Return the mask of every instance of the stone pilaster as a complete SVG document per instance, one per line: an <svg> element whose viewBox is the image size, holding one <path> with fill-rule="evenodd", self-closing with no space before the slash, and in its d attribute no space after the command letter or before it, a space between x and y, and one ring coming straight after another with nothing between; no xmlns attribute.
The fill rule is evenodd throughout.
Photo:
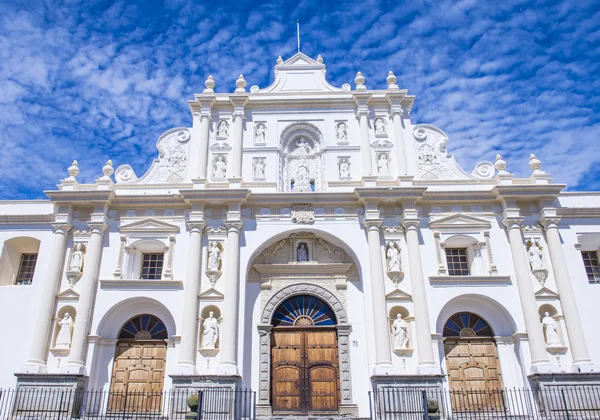
<svg viewBox="0 0 600 420"><path fill-rule="evenodd" d="M402 121L403 111L401 103L402 98L404 98L404 93L398 92L389 92L385 95L390 105L390 117L393 121L395 137L395 144L397 155L399 176L406 176L408 173L408 169L406 153L406 148L404 142Z"/></svg>
<svg viewBox="0 0 600 420"><path fill-rule="evenodd" d="M231 164L232 176L234 178L241 178L242 170L243 131L243 127L245 116L244 107L248 100L247 95L241 94L237 94L230 99L234 107L232 115L233 121L233 131Z"/></svg>
<svg viewBox="0 0 600 420"><path fill-rule="evenodd" d="M361 141L362 165L363 169L362 176L373 176L373 164L371 154L371 150L369 128L369 118L368 120L369 112L368 103L371 97L371 93L354 93L354 99L357 105L357 109L356 116L359 121Z"/></svg>

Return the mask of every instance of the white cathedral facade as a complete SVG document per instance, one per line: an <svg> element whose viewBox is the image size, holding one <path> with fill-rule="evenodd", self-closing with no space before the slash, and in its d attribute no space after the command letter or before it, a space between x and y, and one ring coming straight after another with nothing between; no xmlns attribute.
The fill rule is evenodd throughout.
<svg viewBox="0 0 600 420"><path fill-rule="evenodd" d="M157 140L158 155L145 174L138 176L128 164L114 169L109 160L92 184L78 183L78 164L74 162L56 190L45 192L50 200L0 201L0 315L8 325L0 351L0 387L70 387L111 391L156 391L207 386L242 386L256 390L259 414L329 412L368 417L368 391L383 386L487 390L581 383L600 384L600 336L597 317L600 298L600 194L565 192L565 185L554 183L533 154L529 178L516 178L500 155L493 163L484 160L471 171L464 171L453 158L447 135L436 126L412 123L410 113L415 97L398 87L395 75L388 73L386 90L371 90L359 72L352 86L335 87L326 82L324 60L299 53L285 61L278 59L272 86L247 88L241 75L233 93L214 93L215 82L210 76L202 93L190 100L191 126L170 129Z"/></svg>

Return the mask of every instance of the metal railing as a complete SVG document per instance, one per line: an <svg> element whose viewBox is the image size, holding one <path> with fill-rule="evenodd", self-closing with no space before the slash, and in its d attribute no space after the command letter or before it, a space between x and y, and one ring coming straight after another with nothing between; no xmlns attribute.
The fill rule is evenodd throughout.
<svg viewBox="0 0 600 420"><path fill-rule="evenodd" d="M88 390L83 391L55 388L19 388L15 389L0 389L0 420L11 419L50 419L54 420L79 419L175 419L196 418L200 420L255 420L256 395L254 391L243 389L219 388L210 388L166 391L162 392L115 392ZM188 398L192 395L197 395L199 408L196 412L192 412L188 406Z"/></svg>
<svg viewBox="0 0 600 420"><path fill-rule="evenodd" d="M370 415L371 419L399 420L404 419L426 420L431 419L502 419L577 420L600 419L600 386L563 386L559 387L548 387L541 389L503 389L488 391L449 391L436 388L424 388L397 387L381 388L377 391L369 393Z"/></svg>

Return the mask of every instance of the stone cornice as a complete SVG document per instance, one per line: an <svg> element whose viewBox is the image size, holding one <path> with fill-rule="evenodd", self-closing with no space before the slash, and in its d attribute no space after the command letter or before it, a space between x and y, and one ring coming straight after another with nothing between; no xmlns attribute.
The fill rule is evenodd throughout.
<svg viewBox="0 0 600 420"><path fill-rule="evenodd" d="M181 190L180 193L185 201L189 203L202 202L206 204L219 204L240 203L244 203L250 195L250 190L246 189L199 189L197 190Z"/></svg>
<svg viewBox="0 0 600 420"><path fill-rule="evenodd" d="M400 202L404 200L417 201L423 198L423 196L427 189L426 187L395 187L377 188L361 187L355 189L355 195L360 201L379 200L386 202Z"/></svg>
<svg viewBox="0 0 600 420"><path fill-rule="evenodd" d="M63 205L76 204L84 204L95 205L105 203L111 204L115 197L115 193L111 190L93 190L85 191L87 190L67 191L54 190L52 191L43 191L50 199L54 203Z"/></svg>
<svg viewBox="0 0 600 420"><path fill-rule="evenodd" d="M558 217L563 218L600 218L600 208L597 207L593 208L587 207L583 208L573 207L568 208L557 208L556 211Z"/></svg>
<svg viewBox="0 0 600 420"><path fill-rule="evenodd" d="M0 225L23 224L52 224L55 220L55 214L49 214L37 215L0 215Z"/></svg>
<svg viewBox="0 0 600 420"><path fill-rule="evenodd" d="M555 184L533 185L530 184L526 185L498 185L491 190L495 197L503 199L520 199L551 200L557 198L566 185L562 184Z"/></svg>

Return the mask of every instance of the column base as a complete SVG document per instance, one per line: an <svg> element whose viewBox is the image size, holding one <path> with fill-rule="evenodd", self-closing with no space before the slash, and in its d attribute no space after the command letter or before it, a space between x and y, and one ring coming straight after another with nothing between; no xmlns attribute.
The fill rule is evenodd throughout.
<svg viewBox="0 0 600 420"><path fill-rule="evenodd" d="M573 373L600 373L600 367L592 363L591 360L584 360L586 361L574 362L569 370Z"/></svg>
<svg viewBox="0 0 600 420"><path fill-rule="evenodd" d="M197 370L195 364L188 364L180 363L176 368L176 375L197 375Z"/></svg>
<svg viewBox="0 0 600 420"><path fill-rule="evenodd" d="M74 375L86 375L86 369L85 365L81 364L71 364L67 363L66 365L62 366L61 366L59 370L61 374Z"/></svg>
<svg viewBox="0 0 600 420"><path fill-rule="evenodd" d="M552 365L549 363L541 363L539 364L532 364L530 367L531 374L548 374L552 373L554 369Z"/></svg>
<svg viewBox="0 0 600 420"><path fill-rule="evenodd" d="M220 364L216 369L216 374L218 375L235 376L239 376L239 373L238 368L236 365L228 364Z"/></svg>
<svg viewBox="0 0 600 420"><path fill-rule="evenodd" d="M46 374L47 372L47 365L42 361L28 361L26 365L22 367L22 373L31 374Z"/></svg>
<svg viewBox="0 0 600 420"><path fill-rule="evenodd" d="M380 365L376 365L373 369L373 376L377 376L394 375L399 373L399 369L396 367L390 364L384 364Z"/></svg>
<svg viewBox="0 0 600 420"><path fill-rule="evenodd" d="M270 404L262 404L258 403L256 406L256 413L257 417L271 417L272 415L272 408Z"/></svg>
<svg viewBox="0 0 600 420"><path fill-rule="evenodd" d="M355 404L341 404L339 407L339 413L340 417L349 418L354 418L358 417L358 406Z"/></svg>
<svg viewBox="0 0 600 420"><path fill-rule="evenodd" d="M440 367L434 364L430 365L420 365L417 367L417 371L419 375L439 375L441 374Z"/></svg>

